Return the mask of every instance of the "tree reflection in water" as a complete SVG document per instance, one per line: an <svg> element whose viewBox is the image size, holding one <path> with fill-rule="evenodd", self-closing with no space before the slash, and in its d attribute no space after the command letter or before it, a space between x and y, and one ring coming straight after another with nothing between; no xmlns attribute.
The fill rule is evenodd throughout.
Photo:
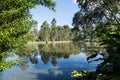
<svg viewBox="0 0 120 80"><path fill-rule="evenodd" d="M21 52L17 53L17 54L21 60L21 63L19 64L20 68L24 71L29 67L29 62L31 62L33 64L37 64L40 62L38 61L42 61L44 64L48 64L49 62L52 63L52 64L54 68L57 64L57 60L60 59L67 59L72 55L78 55L79 53L83 53L88 57L94 54L99 53L105 53L105 49L103 47L99 47L99 44L97 43L83 42L79 42L81 43L63 43L65 44L61 43L47 44L33 44L29 45L28 49L26 49L26 51ZM2 61L1 64L3 64ZM6 68L8 68L7 66Z"/></svg>
<svg viewBox="0 0 120 80"><path fill-rule="evenodd" d="M61 44L63 43L49 44L33 44L29 45L29 47L25 49L25 51L17 53L16 54L21 61L20 64L17 65L12 67L11 69L7 69L3 72L1 74L2 80L10 80L8 79L15 80L15 79L18 80L50 80L72 80L71 76L71 72L74 70L95 70L98 63L101 63L99 62L95 62L88 64L86 56L87 57L88 57L94 54L99 53L104 53L105 51L103 48L98 46L99 45L98 43L80 42L78 43L67 43ZM10 76L5 76L8 75ZM14 79L13 78L14 76Z"/></svg>
<svg viewBox="0 0 120 80"><path fill-rule="evenodd" d="M28 62L30 61L26 61L25 63L24 59L25 61L25 58L27 58L26 60L29 58L29 59L32 64L38 64L41 58L41 60L42 60L44 64L48 64L48 62L51 62L54 67L57 65L57 59L61 59L62 58L67 59L72 55L78 55L80 53L85 53L87 57L88 57L94 54L99 53L105 53L105 49L102 48L104 47L99 47L98 45L100 44L92 43L63 43L65 44L59 43L55 43L57 44L42 44L38 45L34 44L34 45L38 46L36 47L37 49L25 55L22 55L24 60L23 61L22 65L20 65L23 71L24 69L22 68L26 68L28 67L27 63ZM25 57L26 55L27 57Z"/></svg>

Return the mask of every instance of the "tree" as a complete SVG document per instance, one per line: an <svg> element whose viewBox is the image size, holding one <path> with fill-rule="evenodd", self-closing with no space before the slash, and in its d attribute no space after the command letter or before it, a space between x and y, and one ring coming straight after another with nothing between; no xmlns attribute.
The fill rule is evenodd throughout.
<svg viewBox="0 0 120 80"><path fill-rule="evenodd" d="M70 34L71 30L68 25L63 25L64 31L64 40L69 40L71 35Z"/></svg>
<svg viewBox="0 0 120 80"><path fill-rule="evenodd" d="M51 38L53 42L55 41L57 37L55 36L57 36L57 32L56 25L57 22L55 18L53 18L51 22Z"/></svg>
<svg viewBox="0 0 120 80"><path fill-rule="evenodd" d="M80 34L80 29L78 27L74 27L73 29L72 27L72 34L73 32L72 36L73 34L73 39L74 41L78 41L83 38L83 36L81 32ZM80 38L80 36L81 36L81 37Z"/></svg>
<svg viewBox="0 0 120 80"><path fill-rule="evenodd" d="M118 0L113 1L111 0L102 0L98 1L100 0L95 1L93 0L89 1L87 0L83 1L81 0L77 0L78 4L79 8L80 6L80 12L79 10L76 14L75 12L75 15L73 19L73 25L79 27L84 30L84 27L91 27L96 28L92 31L91 35L95 32L97 32L98 35L97 35L103 42L105 41L106 43L110 41L107 41L110 38L110 40L114 41L118 47L119 44L117 40L119 39L116 39L120 37L118 33L115 32L118 31L119 33L119 27L117 26L120 26L120 16L119 18L120 12L119 14L120 10L120 7L119 9L120 5L119 6L120 1ZM117 29L115 30L114 31L114 32L108 29L108 27L112 29ZM117 36L116 38L115 40L115 36ZM103 40L103 39L107 39L107 40ZM110 37L111 35L113 37ZM103 37L105 38L100 38ZM113 46L112 43L111 45ZM114 37L113 35L114 33ZM108 44L109 46L109 43Z"/></svg>
<svg viewBox="0 0 120 80"><path fill-rule="evenodd" d="M23 37L20 37L27 33L30 26L32 22L30 19L29 9L30 11L30 9L35 7L37 5L42 5L47 7L52 10L54 10L55 3L53 2L52 1L52 0L27 0L29 1L25 0L16 0L18 1L11 0L7 1L9 0L2 0L0 3L0 19L1 17L0 22L0 53L1 53L11 48L19 46L18 41L19 43L21 39L19 39ZM14 44L18 44L17 46Z"/></svg>
<svg viewBox="0 0 120 80"><path fill-rule="evenodd" d="M31 16L29 12L30 9L35 7L36 5L40 5L45 6L52 10L54 10L55 4L52 0L1 0L0 3L0 71L4 70L5 68L10 67L10 66L15 64L15 62L11 62L11 61L9 62L5 61L5 58L8 57L7 53L6 53L9 49L13 49L12 50L18 47L23 47L21 46L27 42L26 36L25 34L29 32L31 26L34 22L35 21L31 20Z"/></svg>
<svg viewBox="0 0 120 80"><path fill-rule="evenodd" d="M83 29L84 25L86 27L94 27L95 29L94 31L93 29L92 35L95 31L97 34L97 36L102 43L101 45L105 44L106 46L107 44L107 50L109 54L109 56L107 58L103 56L103 59L101 60L105 60L100 64L99 64L95 72L81 71L75 71L73 72L73 76L77 74L78 75L80 75L76 78L80 78L78 80L82 79L83 80L119 80L120 78L120 70L118 69L120 66L120 61L119 63L120 57L120 51L119 53L120 45L119 47L120 43L120 16L119 18L120 12L120 0L87 0L77 0L78 4L79 8L80 6L80 11L78 11L75 15L73 19L73 24L78 27L81 27ZM96 54L88 58L88 61L91 58L93 58L98 55ZM75 16L77 15L78 17Z"/></svg>
<svg viewBox="0 0 120 80"><path fill-rule="evenodd" d="M51 27L55 27L57 22L55 18L53 18L51 22Z"/></svg>
<svg viewBox="0 0 120 80"><path fill-rule="evenodd" d="M38 25L37 21L35 21L31 28L29 32L29 34L33 36L33 40L37 41L38 39L38 28L37 23Z"/></svg>
<svg viewBox="0 0 120 80"><path fill-rule="evenodd" d="M40 35L43 40L47 42L48 42L49 39L50 41L50 32L49 23L48 25L47 21L44 21L42 25L41 26L40 34L41 33Z"/></svg>
<svg viewBox="0 0 120 80"><path fill-rule="evenodd" d="M91 0L92 1L84 0L85 1L81 0L77 0L78 5L80 8L80 10L76 13L75 14L73 18L73 25L79 27L83 30L86 28L93 27L97 29L94 29L90 32L92 32L91 35L99 28L105 28L105 26L104 26L107 22L108 24L109 18L115 20L116 23L119 24L120 24L120 22L117 15L119 14L119 0L111 1L113 0L99 0L101 1L95 0L97 1ZM104 24L104 25L100 25L103 24Z"/></svg>
<svg viewBox="0 0 120 80"><path fill-rule="evenodd" d="M54 42L55 41L62 41L73 40L74 37L72 36L74 36L71 28L70 29L68 25L58 26L53 26L55 27L51 26L51 28L47 27L48 26L47 23L48 25L47 21L43 21L45 22L41 25L41 30L39 32L39 39L43 41L45 41L45 38L49 38L47 39ZM55 19L53 19L53 23L54 21ZM56 25L56 24L57 23L53 24ZM57 21L55 21L55 22L56 22ZM46 34L48 35L45 35Z"/></svg>

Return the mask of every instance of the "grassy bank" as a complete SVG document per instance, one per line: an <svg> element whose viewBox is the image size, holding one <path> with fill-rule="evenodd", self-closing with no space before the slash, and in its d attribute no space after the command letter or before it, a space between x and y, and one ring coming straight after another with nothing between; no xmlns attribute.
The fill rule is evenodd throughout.
<svg viewBox="0 0 120 80"><path fill-rule="evenodd" d="M30 41L32 42L27 42L30 43L35 44L33 43L37 44L41 44L52 43L70 43L74 41L53 41L55 42L51 41L46 42L44 41Z"/></svg>

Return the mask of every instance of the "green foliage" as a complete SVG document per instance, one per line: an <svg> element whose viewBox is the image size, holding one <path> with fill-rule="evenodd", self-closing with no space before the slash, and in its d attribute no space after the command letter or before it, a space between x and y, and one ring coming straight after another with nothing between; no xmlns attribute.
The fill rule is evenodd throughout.
<svg viewBox="0 0 120 80"><path fill-rule="evenodd" d="M1 44L0 49L0 53L6 51L6 50L14 48L20 46L22 44L24 44L22 43L27 41L24 41L25 39L23 35L27 33L29 29L31 24L33 23L29 21L20 21L20 22L13 24L15 25L9 26L10 27L3 29L5 28L1 29L0 30L0 46ZM23 27L20 27L21 26Z"/></svg>
<svg viewBox="0 0 120 80"><path fill-rule="evenodd" d="M55 18L53 18L51 22L51 33L50 31L51 35L50 36L52 41L54 42L58 34L57 31L57 30L56 26L57 28L56 24L57 22Z"/></svg>
<svg viewBox="0 0 120 80"><path fill-rule="evenodd" d="M94 79L96 76L94 72L90 72L85 70L83 71L74 70L71 75L71 77L72 77L76 80L94 80Z"/></svg>
<svg viewBox="0 0 120 80"><path fill-rule="evenodd" d="M7 55L7 51L12 49L13 50L18 51L22 51L24 47L25 43L27 43L30 38L31 40L31 35L27 33L29 32L31 27L35 22L32 19L31 21L31 16L29 12L30 9L35 7L36 5L40 5L45 6L52 10L54 10L55 4L52 0L1 0L0 3L0 71L2 71L6 69L7 68L11 67L12 65L16 64L16 60L14 63L14 61L10 61L10 62L5 61L5 58L9 57L8 53Z"/></svg>
<svg viewBox="0 0 120 80"><path fill-rule="evenodd" d="M120 41L120 33L119 35L120 30L120 26L118 23L117 25L115 21L110 19L109 22L110 23L103 24L106 28L97 29L96 32L97 30L97 35L99 39L102 43L103 44L105 44L106 46L106 44L110 47L118 47L119 49Z"/></svg>
<svg viewBox="0 0 120 80"><path fill-rule="evenodd" d="M94 27L95 29L93 31L101 43L101 45L106 45L107 51L109 55L106 58L103 54L103 59L104 61L100 64L98 66L95 72L89 72L92 77L92 80L119 80L120 78L120 71L119 69L120 65L120 51L119 53L120 45L120 17L116 15L120 15L120 8L119 10L120 4L119 6L120 1L118 0L85 0L77 0L78 4L79 8L80 6L80 11L78 11L75 15L73 19L73 25L74 25L81 28L83 31L84 29L84 27ZM90 78L86 72L86 75L83 75L78 78L78 80L90 80L91 78L91 76ZM82 71L77 71L73 74L81 74L84 72ZM87 59L93 58L97 56L97 54L95 54L91 56ZM92 75L92 73L95 74L93 75ZM95 76L94 78L93 76Z"/></svg>
<svg viewBox="0 0 120 80"><path fill-rule="evenodd" d="M40 36L39 37L41 40L48 41L50 37L50 32L49 23L48 25L47 21L44 21L42 25L41 26L41 31L39 32Z"/></svg>
<svg viewBox="0 0 120 80"><path fill-rule="evenodd" d="M51 27L56 27L56 24L57 22L55 18L53 18L51 22Z"/></svg>
<svg viewBox="0 0 120 80"><path fill-rule="evenodd" d="M44 21L42 25L41 26L41 30L39 32L39 39L42 41L47 41L45 42L50 41L54 41L52 42L56 41L60 41L67 40L65 41L69 40L73 40L74 37L73 36L72 30L70 29L68 25L58 26L56 26L56 21L54 17L51 23L51 28L49 25L47 22L48 21Z"/></svg>
<svg viewBox="0 0 120 80"><path fill-rule="evenodd" d="M10 57L12 57L14 56L14 52L8 53L10 52L3 52L5 53L1 53L0 56L0 72L4 71L5 69L10 68L14 65L16 65L20 63L20 61L16 59L17 60L13 60L9 61L5 59L7 58Z"/></svg>
<svg viewBox="0 0 120 80"><path fill-rule="evenodd" d="M120 25L120 22L118 18L120 18L116 15L120 14L119 12L120 10L119 0L111 1L113 0L99 0L101 1L97 0L96 1L94 0L77 0L78 4L78 5L80 8L81 9L77 12L75 14L73 18L73 24L75 27L79 27L82 31L82 34L83 32L85 36L94 36L95 38L96 33L96 29L98 29L99 27L99 29L103 28L103 29L107 26L102 25L108 23L109 21L109 19L111 19L115 21L116 23ZM91 34L88 34L89 33Z"/></svg>
<svg viewBox="0 0 120 80"><path fill-rule="evenodd" d="M15 60L17 61L10 61L0 60L0 71L4 71L6 68L10 68L14 65L19 64L19 61Z"/></svg>
<svg viewBox="0 0 120 80"><path fill-rule="evenodd" d="M54 10L55 3L50 0L16 0L18 1L12 0L2 0L0 3L0 19L1 17L0 22L0 53L1 53L9 49L17 47L21 45L21 43L26 42L26 41L24 42L23 35L24 35L28 32L30 28L33 23L33 22L34 21L30 20L31 16L29 13L29 9L33 8L37 5L42 5L47 7L52 10Z"/></svg>

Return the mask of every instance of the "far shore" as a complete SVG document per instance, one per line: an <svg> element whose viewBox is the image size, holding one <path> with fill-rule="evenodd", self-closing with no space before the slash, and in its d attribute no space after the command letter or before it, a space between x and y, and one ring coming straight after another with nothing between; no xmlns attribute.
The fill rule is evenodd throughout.
<svg viewBox="0 0 120 80"><path fill-rule="evenodd" d="M55 42L51 41L46 42L44 41L31 41L27 43L28 45L31 44L50 44L54 43L56 44L69 43L73 43L77 41L53 41ZM91 44L94 44L96 48L98 46L98 47L102 47L102 48L107 46L105 45L103 45L99 46L101 44L98 42L94 42ZM82 41L78 41L76 42L81 42L79 43L83 42L87 45L91 46L89 45L92 45L89 43L92 43L88 41L86 42Z"/></svg>
<svg viewBox="0 0 120 80"><path fill-rule="evenodd" d="M54 43L70 43L75 41L53 41L55 42L51 41L46 42L44 41L29 41L31 42L28 42L28 44L31 43L35 44L33 43L37 44L41 44Z"/></svg>

